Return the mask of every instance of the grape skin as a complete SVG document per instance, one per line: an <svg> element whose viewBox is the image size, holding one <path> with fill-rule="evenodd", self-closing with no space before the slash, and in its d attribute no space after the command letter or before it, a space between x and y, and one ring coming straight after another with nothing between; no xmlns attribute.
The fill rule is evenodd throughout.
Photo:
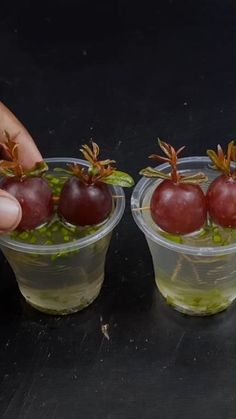
<svg viewBox="0 0 236 419"><path fill-rule="evenodd" d="M202 227L206 220L207 214L207 208L205 195L199 185L187 183L175 183L171 180L168 179L163 181L158 185L153 194L150 203L151 211L151 215L155 223L162 229L167 232L174 234L188 234L198 230Z"/></svg>
<svg viewBox="0 0 236 419"><path fill-rule="evenodd" d="M233 178L226 175L222 174L215 179L210 185L207 192L207 203L209 214L212 220L217 224L223 227L229 227L236 228L236 182Z"/></svg>
<svg viewBox="0 0 236 419"><path fill-rule="evenodd" d="M65 183L61 192L58 210L58 214L68 222L75 225L80 226L93 225L98 224L105 220L109 215L112 209L112 196L108 186L101 182L97 182L94 184L84 184L78 177L74 176Z"/></svg>
<svg viewBox="0 0 236 419"><path fill-rule="evenodd" d="M16 230L30 230L35 228L46 222L52 216L54 209L52 191L46 180L38 177L27 177L20 179L16 177L6 177L0 182L0 187L15 197L20 203L22 210L22 218Z"/></svg>

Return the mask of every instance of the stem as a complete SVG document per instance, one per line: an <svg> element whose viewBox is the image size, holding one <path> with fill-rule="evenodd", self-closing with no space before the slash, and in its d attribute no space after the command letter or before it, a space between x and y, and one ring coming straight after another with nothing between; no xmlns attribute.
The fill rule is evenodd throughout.
<svg viewBox="0 0 236 419"><path fill-rule="evenodd" d="M199 283L200 279L200 278L197 271L195 266L191 259L187 255L181 254L178 260L174 270L172 274L171 279L172 282L176 280L178 274L181 272L183 259L187 260L191 267L194 274L195 278Z"/></svg>
<svg viewBox="0 0 236 419"><path fill-rule="evenodd" d="M171 163L172 168L171 173L171 178L174 183L178 183L179 179L179 175L178 173L176 164L173 164Z"/></svg>
<svg viewBox="0 0 236 419"><path fill-rule="evenodd" d="M177 276L180 272L182 268L182 263L183 255L180 255L180 258L178 260L174 270L171 277L171 281L175 281L175 280Z"/></svg>
<svg viewBox="0 0 236 419"><path fill-rule="evenodd" d="M186 255L183 255L183 256L189 263L195 276L195 278L199 283L200 279L200 278L195 266L196 265L192 262L191 258Z"/></svg>

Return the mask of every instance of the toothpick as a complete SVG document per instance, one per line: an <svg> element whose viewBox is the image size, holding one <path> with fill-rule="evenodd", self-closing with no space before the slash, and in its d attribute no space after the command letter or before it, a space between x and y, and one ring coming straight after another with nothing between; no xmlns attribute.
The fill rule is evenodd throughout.
<svg viewBox="0 0 236 419"><path fill-rule="evenodd" d="M112 197L116 199L120 198L124 198L124 196L122 195L112 195Z"/></svg>
<svg viewBox="0 0 236 419"><path fill-rule="evenodd" d="M150 207L148 206L144 207L133 208L132 211L137 211L150 210Z"/></svg>

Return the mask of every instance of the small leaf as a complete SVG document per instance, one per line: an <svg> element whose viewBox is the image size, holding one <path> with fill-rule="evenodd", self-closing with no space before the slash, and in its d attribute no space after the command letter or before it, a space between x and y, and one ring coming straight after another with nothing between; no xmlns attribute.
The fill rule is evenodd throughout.
<svg viewBox="0 0 236 419"><path fill-rule="evenodd" d="M218 157L214 150L207 150L207 154L209 158L210 158L214 165L216 169L221 167L220 163L219 165Z"/></svg>
<svg viewBox="0 0 236 419"><path fill-rule="evenodd" d="M158 142L159 146L165 155L167 155L170 160L172 156L171 155L171 146L167 143L163 141L158 138Z"/></svg>
<svg viewBox="0 0 236 419"><path fill-rule="evenodd" d="M197 173L192 175L188 175L180 177L180 182L183 183L187 183L198 184L202 183L207 182L208 178L203 172L199 172Z"/></svg>
<svg viewBox="0 0 236 419"><path fill-rule="evenodd" d="M34 167L24 172L24 175L31 177L36 177L41 175L48 170L48 166L43 160L41 161L36 163Z"/></svg>
<svg viewBox="0 0 236 419"><path fill-rule="evenodd" d="M106 160L102 160L98 162L100 164L98 165L106 166L110 165L116 162L114 161L116 160L107 159Z"/></svg>
<svg viewBox="0 0 236 419"><path fill-rule="evenodd" d="M217 147L217 154L215 151L211 150L207 150L207 153L209 157L213 163L216 169L220 170L220 171L228 176L231 174L230 171L230 158L233 142L232 142L228 144L227 156L225 156L221 146L219 144Z"/></svg>
<svg viewBox="0 0 236 419"><path fill-rule="evenodd" d="M6 139L6 142L1 144L2 149L3 148L8 159L12 161L18 162L18 148L19 144L14 141L15 140L11 138L9 133L5 130L2 132Z"/></svg>
<svg viewBox="0 0 236 419"><path fill-rule="evenodd" d="M166 157L154 154L153 154L149 156L150 159L157 160L170 163L170 159Z"/></svg>
<svg viewBox="0 0 236 419"><path fill-rule="evenodd" d="M231 162L230 161L231 159L232 149L234 145L234 141L232 139L232 141L228 143L227 152L227 161Z"/></svg>
<svg viewBox="0 0 236 419"><path fill-rule="evenodd" d="M134 181L132 177L129 175L127 173L115 170L113 173L108 176L106 176L100 179L100 181L105 182L103 183L115 185L123 187L131 187L134 185Z"/></svg>
<svg viewBox="0 0 236 419"><path fill-rule="evenodd" d="M177 157L186 147L187 146L183 146L179 148L176 153Z"/></svg>
<svg viewBox="0 0 236 419"><path fill-rule="evenodd" d="M100 152L99 146L94 142L92 142L93 154L95 158L96 160Z"/></svg>
<svg viewBox="0 0 236 419"><path fill-rule="evenodd" d="M11 169L16 167L16 166L15 162L5 160L1 160L0 163L0 170L3 169Z"/></svg>
<svg viewBox="0 0 236 419"><path fill-rule="evenodd" d="M143 169L139 172L140 175L148 177L151 177L165 179L170 179L170 175L163 172L157 170L151 167L147 167Z"/></svg>
<svg viewBox="0 0 236 419"><path fill-rule="evenodd" d="M81 149L80 150L86 160L93 165L94 163L94 158L92 154L91 150L87 145L83 145Z"/></svg>
<svg viewBox="0 0 236 419"><path fill-rule="evenodd" d="M234 162L236 162L236 145L234 145L234 140L232 146L231 150L230 159L230 160Z"/></svg>
<svg viewBox="0 0 236 419"><path fill-rule="evenodd" d="M220 144L217 145L217 150L218 158L220 161L224 161L224 153L222 148Z"/></svg>

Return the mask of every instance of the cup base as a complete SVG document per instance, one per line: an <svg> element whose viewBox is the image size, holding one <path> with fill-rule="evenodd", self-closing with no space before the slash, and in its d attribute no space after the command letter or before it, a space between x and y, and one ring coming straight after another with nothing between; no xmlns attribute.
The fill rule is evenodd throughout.
<svg viewBox="0 0 236 419"><path fill-rule="evenodd" d="M97 298L100 293L100 288L98 292L96 295L95 294L91 300L83 301L83 303L75 306L69 307L65 307L57 310L54 308L47 307L43 306L40 306L36 304L24 297L25 301L32 307L38 311L39 311L45 314L57 316L63 316L73 314L86 308Z"/></svg>
<svg viewBox="0 0 236 419"><path fill-rule="evenodd" d="M163 296L168 305L170 306L177 311L183 314L191 316L200 317L205 317L218 314L219 313L224 311L230 307L230 305L224 306L223 306L216 311L197 311L192 309L188 307L181 306L174 303L170 303L168 300L168 298L166 298Z"/></svg>
<svg viewBox="0 0 236 419"><path fill-rule="evenodd" d="M210 306L203 305L198 307L185 304L177 297L175 297L171 295L164 290L160 289L160 287L158 287L158 289L161 295L169 306L170 306L177 311L183 314L191 316L205 317L217 314L229 308L233 301L221 301L223 302L216 305L213 304Z"/></svg>

